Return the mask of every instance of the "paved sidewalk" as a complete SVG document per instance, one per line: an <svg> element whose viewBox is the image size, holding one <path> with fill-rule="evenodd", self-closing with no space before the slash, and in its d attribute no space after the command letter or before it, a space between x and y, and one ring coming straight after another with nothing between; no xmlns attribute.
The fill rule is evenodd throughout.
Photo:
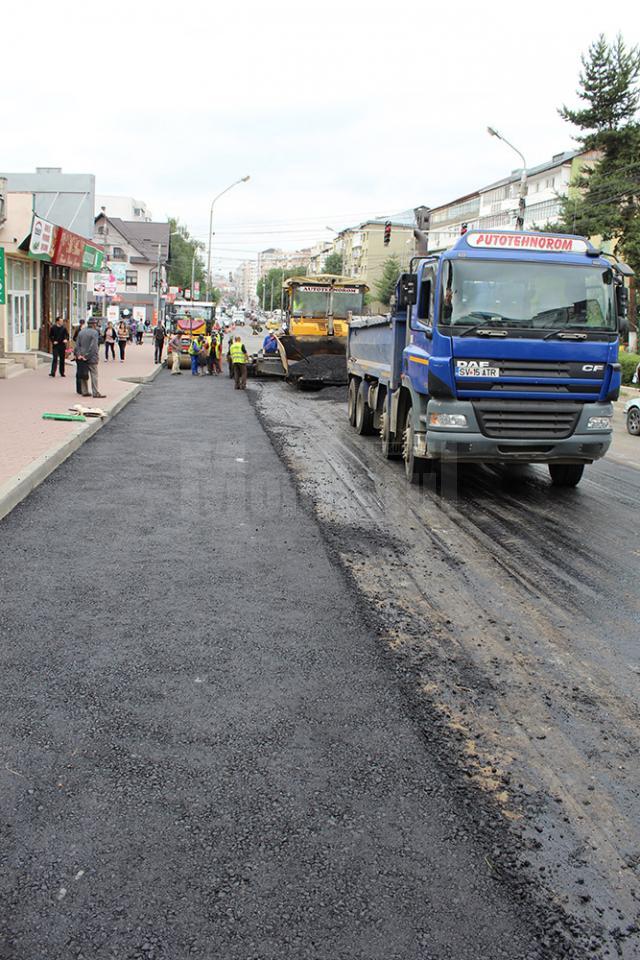
<svg viewBox="0 0 640 960"><path fill-rule="evenodd" d="M0 380L0 518L6 514L68 456L100 428L103 421L90 419L85 423L43 420L41 415L46 412L67 413L72 405L78 402L98 405L111 415L116 413L139 392L141 383L161 368L153 363L153 346L150 340L141 346L128 344L125 361L104 361L104 349L100 348L99 385L106 400L83 400L75 391L75 363L67 364L65 379L49 377L49 365L8 380Z"/></svg>

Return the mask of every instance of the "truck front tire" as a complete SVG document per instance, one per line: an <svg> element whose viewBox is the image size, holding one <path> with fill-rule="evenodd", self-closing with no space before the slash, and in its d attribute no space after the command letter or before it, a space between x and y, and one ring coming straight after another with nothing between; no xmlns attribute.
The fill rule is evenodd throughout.
<svg viewBox="0 0 640 960"><path fill-rule="evenodd" d="M584 471L584 464L549 464L549 470L551 477L552 485L559 487L573 487L577 486L581 479Z"/></svg>
<svg viewBox="0 0 640 960"><path fill-rule="evenodd" d="M424 459L416 457L414 451L414 432L411 407L408 407L406 414L402 438L402 455L404 463L406 477L409 483L414 484L420 483L425 471L426 463Z"/></svg>

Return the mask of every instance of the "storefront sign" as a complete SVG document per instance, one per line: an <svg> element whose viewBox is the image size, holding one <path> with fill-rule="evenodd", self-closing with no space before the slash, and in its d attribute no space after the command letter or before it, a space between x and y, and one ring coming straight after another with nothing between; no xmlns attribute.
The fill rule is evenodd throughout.
<svg viewBox="0 0 640 960"><path fill-rule="evenodd" d="M59 228L55 224L34 215L32 222L29 252L29 256L33 258L48 261L52 261Z"/></svg>
<svg viewBox="0 0 640 960"><path fill-rule="evenodd" d="M5 304L5 257L4 248L0 247L0 305Z"/></svg>
<svg viewBox="0 0 640 960"><path fill-rule="evenodd" d="M71 232L64 229L59 229L57 240L53 256L53 262L58 265L65 266L75 269L82 269L85 242L83 238Z"/></svg>
<svg viewBox="0 0 640 960"><path fill-rule="evenodd" d="M67 266L73 269L91 271L99 270L102 266L104 255L100 249L87 242L85 238L63 228L58 228L58 234L53 256L53 262L58 265Z"/></svg>
<svg viewBox="0 0 640 960"><path fill-rule="evenodd" d="M85 242L82 263L82 269L88 271L98 271L102 268L104 260L104 252Z"/></svg>
<svg viewBox="0 0 640 960"><path fill-rule="evenodd" d="M107 309L107 319L114 324L118 323L120 312L119 307L115 306L109 306Z"/></svg>
<svg viewBox="0 0 640 960"><path fill-rule="evenodd" d="M146 307L143 306L133 307L133 317L135 321L139 324L144 324L146 317Z"/></svg>

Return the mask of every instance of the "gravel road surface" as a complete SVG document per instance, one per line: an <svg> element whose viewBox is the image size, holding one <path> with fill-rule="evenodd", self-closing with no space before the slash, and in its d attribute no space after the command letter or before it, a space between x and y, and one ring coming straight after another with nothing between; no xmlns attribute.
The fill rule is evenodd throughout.
<svg viewBox="0 0 640 960"><path fill-rule="evenodd" d="M5 960L183 960L303 960L502 960L581 956L560 911L509 863L503 815L477 799L477 788L443 760L441 728L425 729L389 648L366 617L359 588L346 575L260 424L247 394L233 391L227 380L163 375L0 524L2 601L0 625L0 956ZM576 944L587 942L575 926Z"/></svg>
<svg viewBox="0 0 640 960"><path fill-rule="evenodd" d="M593 931L592 956L640 957L640 779L637 760L640 750L640 660L637 643L640 602L637 587L637 505L640 500L640 472L630 464L640 451L616 441L614 457L588 467L578 490L551 489L546 468L524 468L517 473L468 467L441 489L428 477L422 490L407 485L401 465L383 460L375 437L359 437L348 424L343 390L300 395L280 385L254 385L252 394L263 422L295 477L299 492L313 507L330 548L362 598L363 607L387 644L416 719L455 777L465 776L491 809L500 810L516 843L517 877L534 877L558 903ZM496 868L513 875L513 850L506 844L511 861L504 865L496 854Z"/></svg>

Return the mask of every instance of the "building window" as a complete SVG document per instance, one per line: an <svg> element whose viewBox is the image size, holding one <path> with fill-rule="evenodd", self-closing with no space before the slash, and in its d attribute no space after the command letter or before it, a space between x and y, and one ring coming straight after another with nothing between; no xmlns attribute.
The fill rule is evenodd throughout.
<svg viewBox="0 0 640 960"><path fill-rule="evenodd" d="M118 246L114 246L112 249L111 259L117 261L126 261L127 257L124 250Z"/></svg>
<svg viewBox="0 0 640 960"><path fill-rule="evenodd" d="M72 328L78 326L80 319L85 320L87 316L87 275L84 271L73 270L71 275L72 281L72 313L71 322Z"/></svg>
<svg viewBox="0 0 640 960"><path fill-rule="evenodd" d="M127 287L133 287L137 286L137 282L138 274L136 270L126 271L125 283Z"/></svg>

